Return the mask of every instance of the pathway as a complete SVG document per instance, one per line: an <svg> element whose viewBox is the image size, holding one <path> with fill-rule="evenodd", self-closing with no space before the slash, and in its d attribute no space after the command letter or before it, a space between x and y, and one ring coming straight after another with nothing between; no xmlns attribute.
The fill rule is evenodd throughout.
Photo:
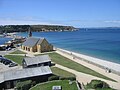
<svg viewBox="0 0 120 90"><path fill-rule="evenodd" d="M74 74L76 75L76 79L77 79L79 83L83 83L86 84L92 80L95 79L101 80L107 82L110 86L111 87L115 88L116 89L120 89L120 84L119 83L108 80L107 80L100 78L87 74L80 72L77 71L63 66L58 64L54 65L59 68Z"/></svg>
<svg viewBox="0 0 120 90"><path fill-rule="evenodd" d="M75 58L74 60L72 55L69 55L65 53L58 51L56 51L57 53L63 56L68 58L73 61L83 65L101 74L103 74L103 75L113 79L117 81L119 83L117 84L116 84L111 83L110 84L111 87L112 85L113 84L113 85L115 88L120 89L120 76L112 73L108 73L104 71L106 70L99 68L101 67L98 67L92 64L86 62L82 60ZM88 78L83 80L83 81L87 80L88 82L90 80L89 77L85 77L83 75L84 78ZM109 83L108 81L106 82ZM84 83L86 83L85 81Z"/></svg>
<svg viewBox="0 0 120 90"><path fill-rule="evenodd" d="M5 55L15 51L17 49L11 49L13 50L5 51L0 51L0 55L4 56Z"/></svg>

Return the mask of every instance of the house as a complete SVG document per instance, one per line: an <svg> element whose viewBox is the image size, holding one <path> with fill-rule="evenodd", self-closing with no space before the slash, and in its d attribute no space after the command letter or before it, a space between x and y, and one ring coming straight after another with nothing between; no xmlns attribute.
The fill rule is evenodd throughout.
<svg viewBox="0 0 120 90"><path fill-rule="evenodd" d="M15 44L23 43L24 42L26 38L20 36L16 36L16 37L12 39L12 42Z"/></svg>
<svg viewBox="0 0 120 90"><path fill-rule="evenodd" d="M45 66L50 66L51 64L51 60L49 56L47 55L40 55L42 56L29 57L25 57L22 62L22 63L23 68L27 68L30 67L28 68L32 67Z"/></svg>
<svg viewBox="0 0 120 90"><path fill-rule="evenodd" d="M0 51L6 50L6 47L8 46L4 45L0 45Z"/></svg>
<svg viewBox="0 0 120 90"><path fill-rule="evenodd" d="M23 68L24 69L14 70L9 70L4 72L0 72L0 90L4 89L2 88L7 89L14 88L16 86L17 82L25 80L30 80L38 82L44 82L48 80L48 77L52 75L52 72L49 66L51 65L51 60L49 56L47 55L40 55L42 56L30 57L25 57L22 62Z"/></svg>
<svg viewBox="0 0 120 90"><path fill-rule="evenodd" d="M9 42L5 42L5 45L9 47L13 47L14 45L15 44L11 41L7 41Z"/></svg>
<svg viewBox="0 0 120 90"><path fill-rule="evenodd" d="M39 53L44 52L52 51L53 50L53 46L50 44L49 43L45 38L36 38L30 37L26 39L26 41L22 44L21 48L26 51L33 52L41 52Z"/></svg>
<svg viewBox="0 0 120 90"><path fill-rule="evenodd" d="M42 67L30 68L23 69L17 70L13 70L2 72L0 74L0 90L3 90L3 88L6 90L7 89L14 88L16 86L17 82L21 81L22 80L30 80L42 82L47 81L49 76L53 73L52 72L49 66L40 66Z"/></svg>

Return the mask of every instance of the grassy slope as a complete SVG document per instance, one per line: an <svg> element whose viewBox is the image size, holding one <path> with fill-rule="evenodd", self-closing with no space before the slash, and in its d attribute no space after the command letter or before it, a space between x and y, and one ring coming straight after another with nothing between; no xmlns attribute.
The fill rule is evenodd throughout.
<svg viewBox="0 0 120 90"><path fill-rule="evenodd" d="M70 81L64 80L61 81L61 80L57 81L50 82L43 84L39 84L36 86L30 89L31 90L52 90L52 86L62 86L62 90L78 90L75 82L72 82L74 83L70 85L69 82Z"/></svg>
<svg viewBox="0 0 120 90"><path fill-rule="evenodd" d="M24 56L12 55L5 55L5 57L19 64L20 65L22 65L22 61L24 57Z"/></svg>
<svg viewBox="0 0 120 90"><path fill-rule="evenodd" d="M26 53L19 50L16 50L16 51L9 53L12 54L26 54Z"/></svg>
<svg viewBox="0 0 120 90"><path fill-rule="evenodd" d="M54 74L58 76L65 77L75 77L75 75L69 72L63 70L56 67L51 67L51 69L53 73Z"/></svg>
<svg viewBox="0 0 120 90"><path fill-rule="evenodd" d="M67 58L60 55L56 53L49 53L50 57L51 57L52 61L56 63L64 66L75 70L81 72L95 76L109 80L115 81L112 79L110 79L110 78L100 74L82 65L72 61ZM5 57L12 60L17 63L21 65L22 65L22 60L24 57L25 56L11 55L6 55Z"/></svg>
<svg viewBox="0 0 120 90"><path fill-rule="evenodd" d="M103 75L97 72L86 67L82 65L72 61L67 58L60 55L56 53L49 53L50 57L51 57L52 61L56 63L64 66L75 70L81 72L95 76L109 80L115 81L112 79L110 79L110 78Z"/></svg>

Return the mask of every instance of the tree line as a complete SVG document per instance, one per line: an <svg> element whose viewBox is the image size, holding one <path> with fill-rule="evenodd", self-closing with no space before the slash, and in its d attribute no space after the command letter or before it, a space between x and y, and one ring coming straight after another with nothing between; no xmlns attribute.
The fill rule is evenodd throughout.
<svg viewBox="0 0 120 90"><path fill-rule="evenodd" d="M76 29L72 26L66 26L52 25L3 25L5 26L1 25L0 28L0 32L3 33L17 32L27 32L30 28L32 32L33 31L39 31L37 32L44 31L71 31Z"/></svg>

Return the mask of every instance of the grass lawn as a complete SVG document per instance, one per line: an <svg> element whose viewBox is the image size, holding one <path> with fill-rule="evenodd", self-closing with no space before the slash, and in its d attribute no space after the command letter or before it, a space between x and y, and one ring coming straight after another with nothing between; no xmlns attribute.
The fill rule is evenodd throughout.
<svg viewBox="0 0 120 90"><path fill-rule="evenodd" d="M54 74L58 76L65 77L75 77L75 75L71 73L64 70L60 69L56 67L51 67L51 69L53 73Z"/></svg>
<svg viewBox="0 0 120 90"><path fill-rule="evenodd" d="M85 86L85 89L88 90L92 89L99 90L115 90L110 87L109 86L106 82L99 80L93 80Z"/></svg>
<svg viewBox="0 0 120 90"><path fill-rule="evenodd" d="M41 84L39 84L29 90L52 90L52 86L62 86L62 90L78 90L77 86L74 80L73 83L70 85L68 80L60 80L56 81L48 82Z"/></svg>
<svg viewBox="0 0 120 90"><path fill-rule="evenodd" d="M63 66L73 69L77 71L81 72L95 76L105 79L114 81L116 80L114 80L99 73L84 66L73 61L72 61L65 57L60 55L61 54L53 53L49 53L50 58L51 56L52 61Z"/></svg>
<svg viewBox="0 0 120 90"><path fill-rule="evenodd" d="M9 53L12 54L26 54L26 53L19 50L16 50L16 51Z"/></svg>
<svg viewBox="0 0 120 90"><path fill-rule="evenodd" d="M22 61L24 57L25 56L13 55L6 55L3 57L5 57L19 64L20 65L22 65Z"/></svg>

